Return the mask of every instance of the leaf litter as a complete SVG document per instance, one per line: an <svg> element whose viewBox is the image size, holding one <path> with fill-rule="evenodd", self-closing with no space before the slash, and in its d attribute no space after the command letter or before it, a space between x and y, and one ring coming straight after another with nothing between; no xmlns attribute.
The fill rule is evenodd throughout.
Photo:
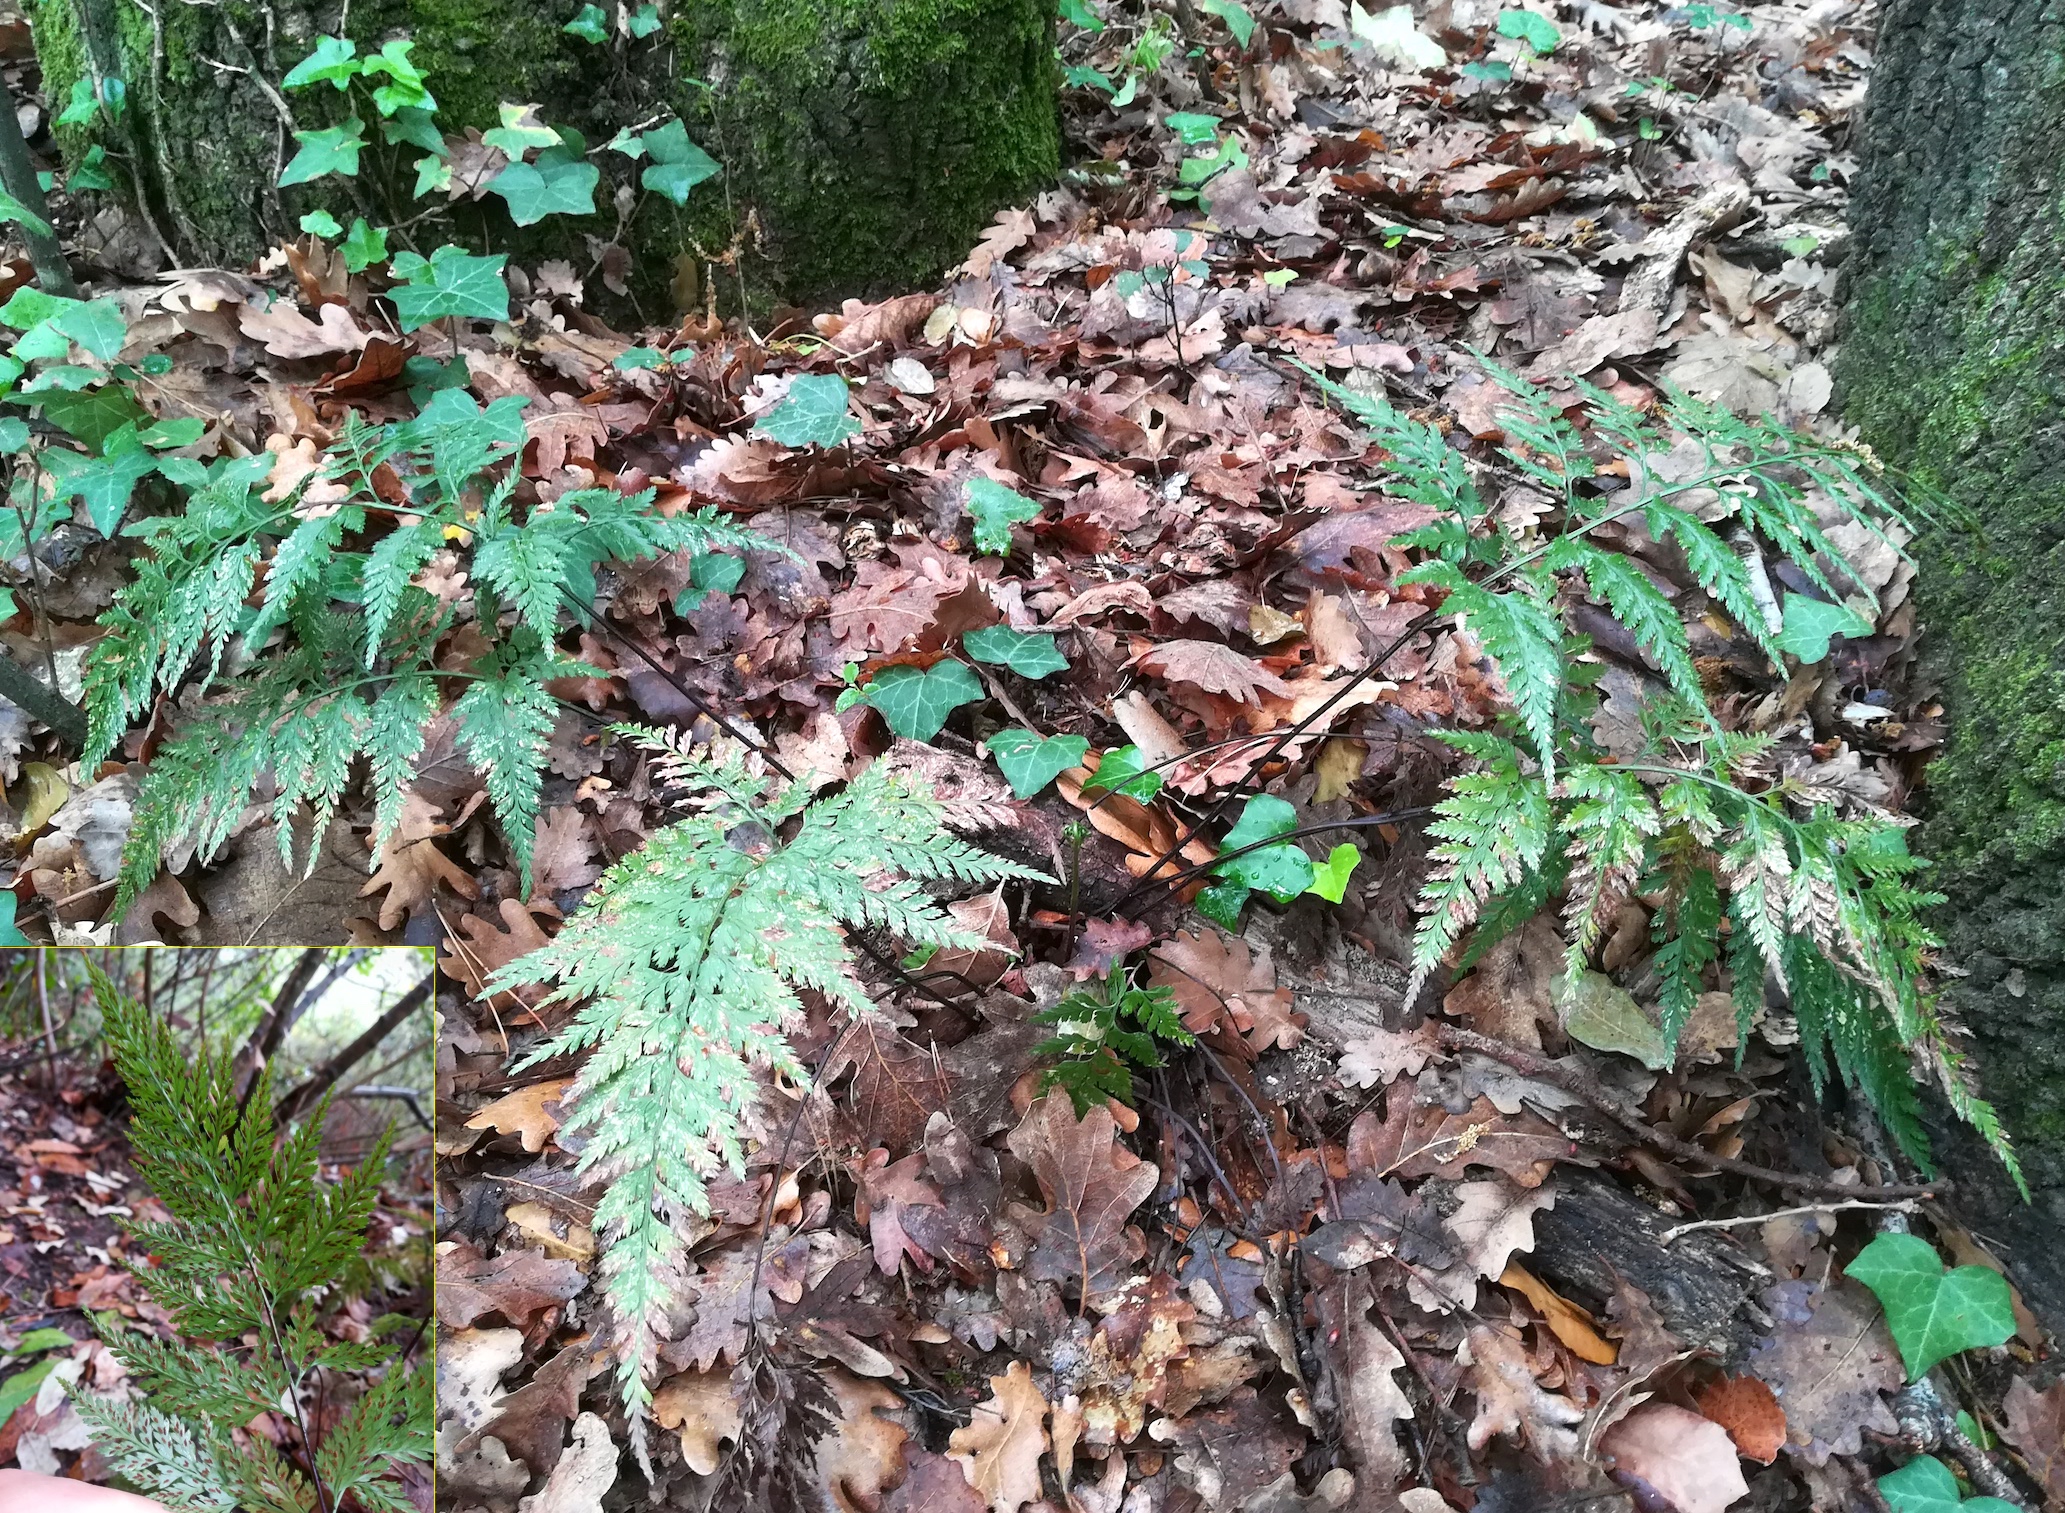
<svg viewBox="0 0 2065 1513"><path fill-rule="evenodd" d="M999 822L991 841L1079 886L1074 911L1008 889L971 916L998 948L879 980L880 1014L839 1044L827 1014L797 1031L813 1087L763 1086L743 1175L716 1178L668 1319L655 1492L667 1506L722 1506L742 1461L774 1455L799 1508L1511 1509L1925 1506L1873 1485L1906 1428L1902 1328L1955 1348L1973 1431L1925 1440L1972 1478L1967 1448L1993 1446L2029 1494L2061 1498L2062 1387L2024 1370L2044 1349L2031 1321L1997 1329L1991 1284L1963 1277L1985 1320L1907 1317L1855 1268L1880 1212L1896 1175L1869 1145L1798 1108L1784 1014L1660 1046L1641 899L1609 918L1582 1014L1556 1000L1557 942L1511 935L1420 1024L1398 1017L1422 842L1405 814L1433 799L1452 760L1425 728L1487 723L1503 694L1466 634L1433 629L1399 537L1432 512L1382 491L1381 456L1298 375L1294 362L1432 417L1476 467L1512 412L1477 351L1554 388L1576 375L1639 407L1665 382L1736 409L1826 430L1835 281L1872 12L1860 4L1363 6L1284 0L1152 14L1198 51L1135 77L1142 26L1063 27L1075 167L1060 186L1002 214L938 290L778 317L765 332L619 334L587 308L575 269L512 270L513 322L395 331L366 280L289 255L252 272L188 271L112 295L173 364L155 392L165 416L205 419L197 457L270 450L282 498L351 411L406 417L403 358L434 354L481 400L528 399L521 469L540 498L588 486L657 487L663 511L717 503L787 548L717 565L678 553L603 577L559 704L527 892L448 729L430 732L397 831L371 855L371 813L348 813L328 850L337 878L264 909L271 822L254 807L224 864L171 866L128 920L102 919L134 788L45 768L15 887L72 940L441 940L446 970L476 996L440 1049L440 1485L450 1507L561 1513L639 1501L593 1285L593 1210L556 1117L570 1067L506 1070L551 1024L519 994L479 996L663 818L659 784L608 723L745 721L824 783L924 741L928 776ZM1940 709L1910 676L1909 569L1877 542L1838 540L1870 584L1785 678L1709 622L1693 648L1742 721L1775 735L1774 768L1839 804L1897 813L1942 730ZM1359 820L1340 903L1251 909L1244 939L1185 914L1216 854L1192 821L1239 784L1270 788L1302 821ZM1199 1046L1144 1081L1136 1111L1039 1092L1034 1011L1120 963L1171 989ZM1650 664L1601 628L1602 742L1637 716ZM1523 478L1484 473L1502 525L1525 537L1547 505ZM83 562L59 646L85 645L112 555ZM1985 1248L1923 1198L1922 1216L1971 1273ZM470 591L448 553L418 580L452 599ZM40 755L28 730L0 734L18 772ZM614 363L631 349L667 351L667 371ZM1674 594L1691 588L1654 552L1642 562ZM1394 642L1381 682L1348 675Z"/></svg>

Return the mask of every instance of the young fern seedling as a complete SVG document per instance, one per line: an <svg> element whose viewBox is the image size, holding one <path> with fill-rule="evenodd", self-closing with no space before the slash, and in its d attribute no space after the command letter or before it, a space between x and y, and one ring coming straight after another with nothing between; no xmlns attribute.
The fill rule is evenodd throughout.
<svg viewBox="0 0 2065 1513"><path fill-rule="evenodd" d="M1166 986L1140 988L1116 965L1102 982L1080 986L1034 1017L1037 1022L1054 1025L1059 1033L1034 1048L1035 1056L1061 1058L1042 1075L1041 1092L1059 1085L1068 1092L1079 1117L1108 1097L1131 1106L1135 1095L1133 1072L1165 1066L1164 1045L1194 1046L1196 1037L1184 1027L1174 992Z"/></svg>
<svg viewBox="0 0 2065 1513"><path fill-rule="evenodd" d="M131 1098L130 1136L136 1169L173 1217L168 1222L127 1226L152 1266L130 1265L131 1272L173 1321L178 1335L168 1342L127 1326L105 1335L142 1399L125 1402L76 1393L75 1407L120 1473L181 1513L336 1513L350 1498L370 1513L411 1513L412 1503L390 1473L397 1464L426 1464L431 1450L433 1378L404 1359L421 1321L397 1315L378 1318L360 1343L335 1340L321 1326L344 1300L341 1284L356 1268L388 1150L384 1133L358 1167L334 1185L318 1181L317 1154L328 1100L276 1145L269 1070L262 1070L248 1102L238 1100L232 1056L192 1055L178 1044L165 1022L125 996L89 962L109 1050ZM318 1437L298 1406L303 1385L324 1371L381 1373L368 1390ZM244 1425L263 1412L288 1413L304 1449L300 1466Z"/></svg>
<svg viewBox="0 0 2065 1513"><path fill-rule="evenodd" d="M1664 1040L1673 1049L1714 967L1727 966L1743 1044L1770 980L1789 998L1818 1092L1831 1067L1862 1088L1911 1157L1928 1164L1912 1065L1918 1062L2021 1180L1995 1112L1975 1095L1926 985L1927 955L1938 943L1922 918L1938 897L1915 885L1925 862L1909 853L1901 824L1801 782L1778 781L1765 769L1775 738L1727 729L1697 670L1683 614L1628 552L1600 543L1604 527L1643 534L1653 552L1675 552L1706 599L1776 664L1827 657L1831 633L1868 634L1872 625L1842 601L1870 590L1821 525L1830 514L1898 549L1888 530L1913 531L1870 455L1844 442L1816 440L1671 392L1650 416L1579 380L1575 385L1589 430L1581 433L1560 400L1479 356L1511 401L1500 408L1502 462L1551 504L1536 533L1516 538L1479 496L1468 462L1435 427L1400 413L1383 397L1310 374L1388 452L1388 490L1434 510L1434 521L1401 539L1431 555L1399 580L1429 586L1498 666L1509 708L1496 729L1432 731L1471 760L1437 806L1407 999L1452 955L1462 968L1561 896L1569 981L1584 970L1614 913L1636 894L1658 902L1652 916ZM1596 722L1601 702L1572 610L1587 597L1599 602L1651 664L1639 732L1608 745ZM1820 595L1772 593L1765 559L1782 558Z"/></svg>
<svg viewBox="0 0 2065 1513"><path fill-rule="evenodd" d="M884 931L910 947L984 949L986 938L959 925L923 883L1051 879L964 842L945 829L949 813L921 780L878 759L837 792L814 798L810 784L775 780L740 753L700 753L648 727L617 728L653 754L661 776L687 797L693 810L613 866L551 944L519 958L488 981L490 991L547 983L552 1001L576 1007L566 1026L519 1061L518 1069L585 1050L587 1058L566 1096L563 1129L584 1139L577 1169L608 1184L594 1217L604 1248L597 1273L615 1322L619 1382L637 1456L645 1465L651 1377L669 1305L678 1294L684 1249L676 1224L709 1211L704 1184L720 1170L743 1171L746 1113L757 1094L755 1069L808 1080L783 1031L804 1012L797 989L808 988L851 1016L872 1010L847 944L847 927Z"/></svg>

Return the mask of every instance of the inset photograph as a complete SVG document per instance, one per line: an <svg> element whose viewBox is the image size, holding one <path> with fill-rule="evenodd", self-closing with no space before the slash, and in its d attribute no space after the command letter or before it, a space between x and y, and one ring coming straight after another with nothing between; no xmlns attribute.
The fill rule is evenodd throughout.
<svg viewBox="0 0 2065 1513"><path fill-rule="evenodd" d="M0 1511L209 1513L430 1513L432 1378L430 1238L434 965L429 951L410 948L48 950L0 950Z"/></svg>

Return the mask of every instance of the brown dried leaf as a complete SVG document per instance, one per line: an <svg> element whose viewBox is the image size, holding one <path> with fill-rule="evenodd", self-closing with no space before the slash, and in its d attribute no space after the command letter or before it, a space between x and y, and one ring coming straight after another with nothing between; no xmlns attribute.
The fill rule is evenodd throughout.
<svg viewBox="0 0 2065 1513"><path fill-rule="evenodd" d="M1108 1109L1099 1105L1078 1121L1069 1095L1058 1087L1034 1105L1006 1141L1010 1149L1033 1170L1049 1207L1028 1225L1037 1233L1037 1245L1025 1266L1026 1275L1037 1280L1078 1281L1088 1295L1116 1284L1119 1268L1141 1254L1137 1234L1129 1235L1125 1220L1153 1191L1159 1179L1159 1168L1141 1160L1116 1141L1116 1124Z"/></svg>
<svg viewBox="0 0 2065 1513"><path fill-rule="evenodd" d="M2033 1475L2053 1502L2065 1502L2065 1381L2055 1382L2040 1394L2024 1379L2018 1378L2008 1387L2003 1404L2005 1421L2001 1436L2020 1450Z"/></svg>
<svg viewBox="0 0 2065 1513"><path fill-rule="evenodd" d="M654 1393L652 1405L653 1418L664 1428L678 1431L684 1463L698 1475L713 1475L719 1463L722 1441L737 1439L741 1426L739 1399L728 1372L714 1370L685 1373L667 1380Z"/></svg>
<svg viewBox="0 0 2065 1513"><path fill-rule="evenodd" d="M1288 697L1294 692L1286 682L1251 659L1223 644L1203 641L1185 640L1165 642L1138 658L1135 665L1170 682L1187 684L1207 692L1226 695L1245 703L1259 705L1262 692Z"/></svg>
<svg viewBox="0 0 2065 1513"><path fill-rule="evenodd" d="M1768 1385L1756 1376L1718 1376L1695 1396L1699 1413L1725 1428L1740 1455L1767 1465L1772 1464L1786 1441L1786 1414Z"/></svg>
<svg viewBox="0 0 2065 1513"><path fill-rule="evenodd" d="M535 1315L577 1296L587 1285L587 1278L570 1261L550 1259L538 1251L508 1251L489 1259L464 1243L452 1242L439 1250L436 1278L436 1312L441 1328L464 1329L483 1317L497 1315L519 1329L528 1329Z"/></svg>
<svg viewBox="0 0 2065 1513"><path fill-rule="evenodd" d="M1679 1513L1720 1513L1749 1494L1732 1440L1720 1424L1669 1403L1651 1402L1640 1405L1600 1437L1599 1452L1613 1459L1616 1480L1651 1489L1656 1498Z"/></svg>
<svg viewBox="0 0 2065 1513"><path fill-rule="evenodd" d="M534 1154L541 1152L547 1140L561 1125L559 1103L574 1079L564 1078L545 1081L521 1088L485 1106L466 1121L465 1128L492 1130L505 1134L519 1135L524 1150Z"/></svg>
<svg viewBox="0 0 2065 1513"><path fill-rule="evenodd" d="M1038 1462L1050 1443L1044 1422L1049 1405L1033 1383L1030 1369L1024 1361L1013 1361L1004 1375L990 1378L991 1399L975 1407L969 1425L955 1430L949 1440L948 1457L960 1463L966 1481L984 1500L992 1513L1013 1513L1042 1494Z"/></svg>
<svg viewBox="0 0 2065 1513"><path fill-rule="evenodd" d="M479 898L479 888L469 873L445 857L430 841L447 830L438 820L438 808L412 790L406 794L398 828L379 852L378 867L358 895L364 898L386 890L377 921L381 930L389 932L399 927L405 917L427 912L439 883L468 900Z"/></svg>
<svg viewBox="0 0 2065 1513"><path fill-rule="evenodd" d="M1585 1410L1567 1397L1544 1390L1535 1379L1527 1354L1515 1337L1488 1325L1472 1326L1467 1337L1471 1387L1478 1399L1478 1411L1466 1434L1470 1448L1481 1452L1494 1436L1518 1435L1539 1457L1549 1460L1575 1460L1579 1452L1579 1438L1573 1427L1585 1417Z"/></svg>

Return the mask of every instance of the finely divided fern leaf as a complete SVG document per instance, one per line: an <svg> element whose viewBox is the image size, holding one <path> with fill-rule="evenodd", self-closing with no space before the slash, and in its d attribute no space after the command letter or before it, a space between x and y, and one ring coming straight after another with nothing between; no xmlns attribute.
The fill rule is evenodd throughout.
<svg viewBox="0 0 2065 1513"><path fill-rule="evenodd" d="M884 930L910 945L973 948L982 939L957 924L923 883L1039 877L946 833L940 804L920 781L878 760L837 793L813 800L804 784L782 785L750 769L744 757L694 757L652 730L621 729L660 754L671 778L700 796L698 809L612 868L554 941L497 973L491 989L550 983L555 1001L577 1006L573 1018L523 1064L589 1051L566 1102L566 1128L585 1138L579 1167L608 1185L595 1219L607 1245L598 1270L619 1330L619 1381L641 1459L658 1334L676 1291L682 1248L675 1224L706 1210L705 1184L718 1170L742 1166L742 1123L758 1066L802 1076L783 1029L802 1011L796 990L807 987L853 1015L870 1007L847 946L847 927Z"/></svg>

